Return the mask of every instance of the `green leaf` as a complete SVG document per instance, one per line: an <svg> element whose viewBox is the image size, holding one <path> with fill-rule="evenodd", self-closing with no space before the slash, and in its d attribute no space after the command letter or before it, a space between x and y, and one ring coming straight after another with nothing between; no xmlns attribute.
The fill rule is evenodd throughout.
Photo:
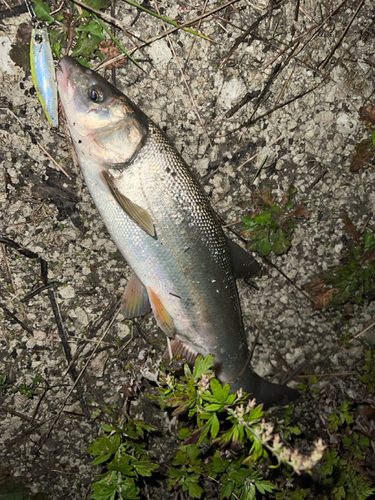
<svg viewBox="0 0 375 500"><path fill-rule="evenodd" d="M132 0L124 0L128 3L138 8L139 9L144 11L174 26L178 26L177 22L172 20L153 11L148 9L142 5L139 4ZM205 39L209 39L209 38L202 34L189 28L182 28L183 30Z"/></svg>
<svg viewBox="0 0 375 500"><path fill-rule="evenodd" d="M211 435L212 439L215 439L217 436L219 432L220 428L220 424L218 418L216 414L213 414L210 421L211 427Z"/></svg>
<svg viewBox="0 0 375 500"><path fill-rule="evenodd" d="M94 491L92 498L94 500L114 500L116 496L117 490L118 492L117 485L117 481L115 481L115 484L108 484L107 479L105 478L92 484L91 487ZM110 474L110 478L113 478L112 474Z"/></svg>
<svg viewBox="0 0 375 500"><path fill-rule="evenodd" d="M249 216L244 216L243 215L242 220L244 224L242 229L250 230L254 230L258 225L255 221L253 217Z"/></svg>
<svg viewBox="0 0 375 500"><path fill-rule="evenodd" d="M81 65L88 68L91 68L91 66L88 60L89 59L87 59L83 57L79 57L78 60Z"/></svg>
<svg viewBox="0 0 375 500"><path fill-rule="evenodd" d="M259 225L264 226L270 223L272 217L270 212L266 211L262 213L255 216L254 219Z"/></svg>
<svg viewBox="0 0 375 500"><path fill-rule="evenodd" d="M205 410L208 412L216 412L221 410L222 408L223 410L223 404L221 403L213 403L206 406L205 405Z"/></svg>
<svg viewBox="0 0 375 500"><path fill-rule="evenodd" d="M299 427L297 426L289 426L288 429L292 434L296 435L300 435L301 433L301 431Z"/></svg>
<svg viewBox="0 0 375 500"><path fill-rule="evenodd" d="M93 461L93 465L97 465L106 461L114 454L115 454L120 444L120 437L117 433L109 439L105 436L102 436L95 441L87 450L88 453L98 457Z"/></svg>
<svg viewBox="0 0 375 500"><path fill-rule="evenodd" d="M363 234L364 242L364 250L365 252L369 252L371 250L375 247L375 238L373 233L367 228L366 229Z"/></svg>
<svg viewBox="0 0 375 500"><path fill-rule="evenodd" d="M121 496L120 498L128 500L137 500L140 498L139 494L141 489L137 487L133 479L129 478L125 478L125 479L121 484Z"/></svg>
<svg viewBox="0 0 375 500"><path fill-rule="evenodd" d="M184 465L188 463L188 458L183 448L185 447L180 447L178 450L172 463L175 465L179 466L180 465Z"/></svg>
<svg viewBox="0 0 375 500"><path fill-rule="evenodd" d="M184 364L184 374L187 379L193 378L192 377L192 373L188 364Z"/></svg>
<svg viewBox="0 0 375 500"><path fill-rule="evenodd" d="M87 32L81 32L78 38L75 46L71 55L71 56L76 58L79 57L86 57L89 59L94 58L95 52L98 48L102 38L92 35L89 37Z"/></svg>
<svg viewBox="0 0 375 500"><path fill-rule="evenodd" d="M271 245L269 239L269 237L267 236L260 241L258 246L260 255L262 256L266 256L270 253L271 249Z"/></svg>
<svg viewBox="0 0 375 500"><path fill-rule="evenodd" d="M144 458L134 463L134 467L138 473L140 475L146 477L151 477L152 476L152 472L158 468L159 468L159 465L152 462L148 459Z"/></svg>
<svg viewBox="0 0 375 500"><path fill-rule="evenodd" d="M371 131L371 136L373 145L375 146L375 131Z"/></svg>
<svg viewBox="0 0 375 500"><path fill-rule="evenodd" d="M293 200L291 200L290 197L285 205L285 209L289 210L293 208Z"/></svg>
<svg viewBox="0 0 375 500"><path fill-rule="evenodd" d="M212 369L211 369L214 364L215 358L211 355L209 355L204 358L203 356L199 355L196 359L192 378L195 380L201 378L203 374L210 375L212 374Z"/></svg>
<svg viewBox="0 0 375 500"><path fill-rule="evenodd" d="M229 460L225 459L225 461L221 456L220 452L217 448L212 459L212 468L214 473L223 473L227 468L229 464Z"/></svg>
<svg viewBox="0 0 375 500"><path fill-rule="evenodd" d="M143 70L136 60L132 57L120 43L118 40L112 33L108 28L95 13L92 13L92 15L103 30L107 33L117 46L128 58L130 60L135 64L143 71Z"/></svg>
<svg viewBox="0 0 375 500"><path fill-rule="evenodd" d="M49 5L45 3L41 0L34 0L34 8L36 16L40 19L49 23L50 24L54 22L54 18L50 15L50 9Z"/></svg>
<svg viewBox="0 0 375 500"><path fill-rule="evenodd" d="M284 234L282 230L279 230L278 235L275 240L273 245L273 249L274 253L278 255L285 254L291 246L291 242L285 238Z"/></svg>
<svg viewBox="0 0 375 500"><path fill-rule="evenodd" d="M201 452L200 448L196 445L195 444L191 444L189 445L185 445L181 446L181 450L182 448L186 453L189 458L192 462L199 463L201 462L200 455L201 457Z"/></svg>
<svg viewBox="0 0 375 500"><path fill-rule="evenodd" d="M280 215L282 212L280 207L276 205L272 205L270 208L270 210L276 214L276 215Z"/></svg>
<svg viewBox="0 0 375 500"><path fill-rule="evenodd" d="M108 470L113 471L120 472L122 475L130 477L137 477L137 473L134 467L134 462L136 459L128 455L124 455L117 459L112 460L108 465Z"/></svg>
<svg viewBox="0 0 375 500"><path fill-rule="evenodd" d="M106 0L86 0L84 3L88 6L98 10L103 10L110 6L110 1ZM88 18L90 15L90 11L85 9L84 9L80 17Z"/></svg>
<svg viewBox="0 0 375 500"><path fill-rule="evenodd" d="M91 20L87 23L83 24L78 27L76 31L79 32L85 32L98 37L102 40L105 40L106 38L103 34L102 29L98 23L92 20Z"/></svg>
<svg viewBox="0 0 375 500"><path fill-rule="evenodd" d="M21 483L15 483L10 479L4 481L6 482L1 482L0 487L0 500L22 500L27 498L30 492L30 490Z"/></svg>
<svg viewBox="0 0 375 500"><path fill-rule="evenodd" d="M220 497L221 499L230 498L233 492L235 486L233 482L231 481L229 481L225 483L221 489L220 493Z"/></svg>
<svg viewBox="0 0 375 500"><path fill-rule="evenodd" d="M277 486L273 485L270 481L264 480L260 481L255 481L255 485L258 490L261 494L265 494L267 492L271 492L276 489L277 489Z"/></svg>
<svg viewBox="0 0 375 500"><path fill-rule="evenodd" d="M189 482L188 487L188 489L190 497L200 499L203 493L203 490L201 486L194 482Z"/></svg>
<svg viewBox="0 0 375 500"><path fill-rule="evenodd" d="M230 388L229 384L228 384L223 387L219 381L215 378L210 379L210 387L213 394L217 400L217 401L225 403L229 394L230 390Z"/></svg>
<svg viewBox="0 0 375 500"><path fill-rule="evenodd" d="M121 432L119 431L121 430L117 427L112 426L107 424L102 424L101 426L104 431L108 433L110 433L114 431L117 433Z"/></svg>

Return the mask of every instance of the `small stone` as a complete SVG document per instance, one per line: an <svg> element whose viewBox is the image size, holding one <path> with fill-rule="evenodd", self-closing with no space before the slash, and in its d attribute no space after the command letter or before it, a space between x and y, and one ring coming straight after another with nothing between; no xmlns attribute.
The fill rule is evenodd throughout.
<svg viewBox="0 0 375 500"><path fill-rule="evenodd" d="M71 285L67 285L67 286L60 288L59 291L60 296L65 299L71 299L75 297L75 290Z"/></svg>

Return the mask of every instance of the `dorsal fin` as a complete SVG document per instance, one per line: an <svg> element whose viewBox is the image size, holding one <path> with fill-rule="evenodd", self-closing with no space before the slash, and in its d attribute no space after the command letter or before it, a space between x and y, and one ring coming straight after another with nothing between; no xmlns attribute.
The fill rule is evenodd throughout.
<svg viewBox="0 0 375 500"><path fill-rule="evenodd" d="M236 279L245 278L249 278L261 275L261 268L258 262L245 250L232 240L228 239L228 243L230 251L232 262L234 274Z"/></svg>
<svg viewBox="0 0 375 500"><path fill-rule="evenodd" d="M126 286L121 302L121 312L125 318L132 318L144 315L151 311L151 307L147 291L136 275L133 275Z"/></svg>

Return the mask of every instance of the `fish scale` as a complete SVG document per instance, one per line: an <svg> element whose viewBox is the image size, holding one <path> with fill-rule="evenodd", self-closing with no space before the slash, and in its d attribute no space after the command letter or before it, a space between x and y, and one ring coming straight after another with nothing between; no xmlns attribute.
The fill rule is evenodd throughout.
<svg viewBox="0 0 375 500"><path fill-rule="evenodd" d="M122 93L96 73L81 66L70 57L63 57L57 76L60 95L72 139L85 180L96 206L117 246L137 277L131 279L125 292L125 310L131 318L134 312L145 314L150 303L160 327L170 336L175 335L171 346L190 360L198 353L215 355L215 373L222 383L230 383L232 392L241 388L268 406L298 396L298 392L286 386L274 384L258 376L249 365L249 355L236 286L234 270L240 267L232 259L233 251L243 260L244 268L239 271L240 276L248 269L252 275L259 273L259 266L244 250L228 240L203 190L182 158L160 129Z"/></svg>

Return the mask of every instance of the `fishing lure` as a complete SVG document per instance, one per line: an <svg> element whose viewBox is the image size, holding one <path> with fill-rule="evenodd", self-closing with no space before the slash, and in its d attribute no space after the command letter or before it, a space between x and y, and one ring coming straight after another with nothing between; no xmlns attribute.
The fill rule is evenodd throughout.
<svg viewBox="0 0 375 500"><path fill-rule="evenodd" d="M55 70L51 47L48 35L48 29L41 24L36 18L36 15L33 7L29 0L25 0L28 10L34 24L31 37L30 48L30 59L32 78L37 94L47 118L52 127L58 127L58 106L57 87L55 75Z"/></svg>

